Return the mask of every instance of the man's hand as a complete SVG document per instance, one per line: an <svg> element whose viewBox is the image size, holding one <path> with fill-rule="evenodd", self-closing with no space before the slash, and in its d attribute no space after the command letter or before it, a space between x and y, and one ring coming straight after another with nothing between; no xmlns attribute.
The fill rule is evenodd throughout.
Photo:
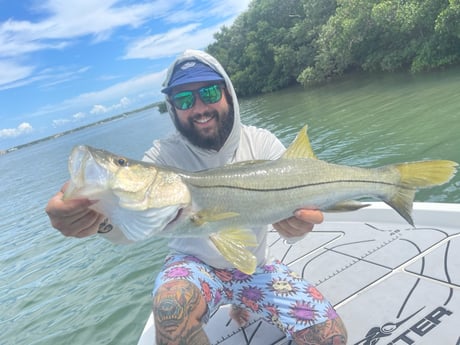
<svg viewBox="0 0 460 345"><path fill-rule="evenodd" d="M67 182L59 192L50 199L45 210L51 222L51 225L58 230L65 236L76 237L80 238L89 236L97 233L99 226L104 220L104 216L89 208L95 201L84 199L63 200L63 194L68 185Z"/></svg>
<svg viewBox="0 0 460 345"><path fill-rule="evenodd" d="M318 210L303 209L299 209L294 212L294 216L273 224L274 229L277 230L281 237L294 242L303 238L307 234L312 231L315 224L319 224L323 222L324 218L322 212Z"/></svg>

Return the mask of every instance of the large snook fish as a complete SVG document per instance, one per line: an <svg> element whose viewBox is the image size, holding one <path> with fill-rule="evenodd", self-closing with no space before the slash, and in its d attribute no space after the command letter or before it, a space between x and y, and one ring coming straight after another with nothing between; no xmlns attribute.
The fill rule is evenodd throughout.
<svg viewBox="0 0 460 345"><path fill-rule="evenodd" d="M65 199L84 197L99 201L91 207L107 216L115 226L119 227L129 240L136 241L155 235L166 237L194 237L209 236L222 255L237 268L249 275L255 271L256 259L246 247L256 245L254 234L249 230L251 226L271 224L291 216L294 210L301 208L318 209L323 211L352 210L362 207L360 203L347 201L363 197L372 197L382 200L391 206L409 223L413 225L411 214L413 201L416 190L441 184L450 180L456 172L457 163L445 160L424 161L391 165L371 169L332 164L316 159L311 149L305 127L280 159L273 161L248 161L194 173L125 158L102 150L84 146L76 146L69 157L70 184L64 195Z"/></svg>

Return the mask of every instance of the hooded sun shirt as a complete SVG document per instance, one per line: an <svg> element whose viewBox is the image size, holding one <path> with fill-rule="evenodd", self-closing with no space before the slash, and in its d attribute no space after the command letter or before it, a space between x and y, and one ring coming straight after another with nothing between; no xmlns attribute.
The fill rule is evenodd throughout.
<svg viewBox="0 0 460 345"><path fill-rule="evenodd" d="M195 60L208 65L223 77L228 91L233 100L234 114L234 122L232 130L224 145L219 151L201 148L193 145L177 131L167 138L154 141L153 146L145 154L142 160L157 164L179 168L188 171L196 171L218 167L234 162L257 159L270 160L279 158L285 149L283 145L273 134L266 130L241 124L238 100L230 79L223 68L216 59L203 51L187 50L170 66L163 86L168 86L175 67L187 61ZM172 251L193 255L211 266L219 268L230 268L231 266L217 250L212 242L206 238L171 238L168 245ZM252 228L257 237L258 246L250 249L257 258L258 264L264 264L268 254L266 237L268 227ZM173 121L174 115L171 104L167 103L169 113Z"/></svg>

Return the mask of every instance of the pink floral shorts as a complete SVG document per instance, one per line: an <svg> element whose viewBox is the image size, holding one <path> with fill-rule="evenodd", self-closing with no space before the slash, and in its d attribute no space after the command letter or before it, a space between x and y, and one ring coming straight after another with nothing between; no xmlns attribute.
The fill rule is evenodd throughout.
<svg viewBox="0 0 460 345"><path fill-rule="evenodd" d="M191 256L179 254L175 254L167 257L161 272L157 276L153 291L153 295L160 285L168 281L185 279L192 282L200 288L208 305L208 313L213 313L220 305L231 304L244 308L262 317L282 330L288 338L292 338L292 334L313 325L322 323L330 319L335 319L338 315L332 306L315 287L303 279L284 264L277 260L258 267L253 275L247 275L236 269L220 269L214 268Z"/></svg>

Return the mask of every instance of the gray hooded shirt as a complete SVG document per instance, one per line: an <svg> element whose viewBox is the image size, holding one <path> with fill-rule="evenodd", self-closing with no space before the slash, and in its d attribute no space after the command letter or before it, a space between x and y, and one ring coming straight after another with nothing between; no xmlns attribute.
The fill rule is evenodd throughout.
<svg viewBox="0 0 460 345"><path fill-rule="evenodd" d="M187 50L169 67L164 85L167 86L174 70L175 66L189 60L196 60L208 65L224 77L227 89L233 100L234 112L234 122L232 130L224 145L219 151L201 148L193 145L177 131L167 138L154 141L152 146L145 154L142 160L157 164L179 168L188 171L197 171L216 167L235 162L249 160L271 160L279 158L285 150L284 146L273 134L266 130L241 124L238 100L231 81L223 68L217 60L205 52L194 50ZM168 245L172 251L193 255L211 266L219 268L230 268L231 264L227 262L217 250L213 243L207 238L171 238ZM267 234L268 226L252 229L257 237L258 246L250 249L256 257L259 265L265 263L268 255L267 244ZM174 116L170 105L167 101L170 117Z"/></svg>

